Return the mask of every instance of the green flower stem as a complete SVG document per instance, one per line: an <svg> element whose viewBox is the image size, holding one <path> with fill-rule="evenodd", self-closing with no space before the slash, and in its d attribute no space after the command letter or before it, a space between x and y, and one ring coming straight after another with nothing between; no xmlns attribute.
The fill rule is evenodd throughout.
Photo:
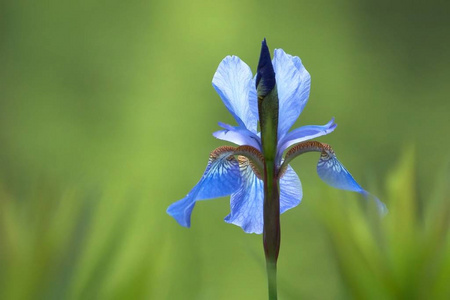
<svg viewBox="0 0 450 300"><path fill-rule="evenodd" d="M262 148L264 157L264 218L263 241L266 260L268 280L269 296L269 300L277 299L277 290L276 267L280 244L280 213L279 190L279 186L275 161L276 157L277 145L278 115L278 99L276 85L275 88L266 95L259 97L259 110Z"/></svg>
<svg viewBox="0 0 450 300"><path fill-rule="evenodd" d="M276 165L277 143L279 104L275 75L271 61L269 49L268 49L265 39L262 43L261 52L256 79L258 100L258 110L261 135L261 146L264 159L264 190L263 219L264 223L263 228L263 242L266 260L268 280L269 300L277 299L277 290L276 267L280 244L280 205L279 196L278 169Z"/></svg>
<svg viewBox="0 0 450 300"><path fill-rule="evenodd" d="M268 281L269 300L277 299L277 278L276 274L277 266L277 261L280 245L280 212L279 191L278 180L276 179L274 165L274 161L266 162L265 177L269 180L265 180L264 189L264 222L263 241L265 253Z"/></svg>
<svg viewBox="0 0 450 300"><path fill-rule="evenodd" d="M268 288L269 300L276 300L277 298L277 264L275 260L274 262L266 259L266 267L268 278Z"/></svg>

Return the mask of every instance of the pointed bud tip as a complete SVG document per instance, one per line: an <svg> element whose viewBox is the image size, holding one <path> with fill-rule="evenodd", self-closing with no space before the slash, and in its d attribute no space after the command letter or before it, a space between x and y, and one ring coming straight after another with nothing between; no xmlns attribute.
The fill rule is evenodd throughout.
<svg viewBox="0 0 450 300"><path fill-rule="evenodd" d="M262 93L261 97L267 95L275 86L275 75L272 63L269 49L267 45L265 37L262 43L260 57L257 70L256 85L257 90L258 88L258 95Z"/></svg>

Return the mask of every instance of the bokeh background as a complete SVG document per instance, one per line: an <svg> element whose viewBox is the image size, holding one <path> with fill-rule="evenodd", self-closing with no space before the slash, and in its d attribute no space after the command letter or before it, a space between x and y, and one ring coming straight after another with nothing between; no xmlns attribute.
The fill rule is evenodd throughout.
<svg viewBox="0 0 450 300"><path fill-rule="evenodd" d="M238 55L255 71L261 40L266 36L270 49L283 48L286 52L300 57L313 78L310 100L295 126L326 123L334 116L339 126L334 133L319 140L329 143L358 181L386 203L391 212L380 221L369 204L350 192L336 191L322 183L315 172L316 155L305 155L293 162L305 190L302 205L282 215L282 243L279 264L279 287L280 299L450 299L449 184L450 41L448 35L450 23L448 2L430 1L112 1L0 1L0 299L264 299L267 295L262 236L245 234L240 228L222 221L229 211L229 197L197 204L190 229L182 228L164 212L168 205L186 195L203 173L210 150L225 144L210 135L219 128L217 122L235 123L211 85L212 76L225 55Z"/></svg>

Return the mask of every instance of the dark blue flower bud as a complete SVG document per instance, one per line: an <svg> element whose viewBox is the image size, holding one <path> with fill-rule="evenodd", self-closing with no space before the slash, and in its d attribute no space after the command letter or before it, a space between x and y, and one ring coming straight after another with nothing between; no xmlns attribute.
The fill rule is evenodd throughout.
<svg viewBox="0 0 450 300"><path fill-rule="evenodd" d="M265 39L262 42L261 51L257 70L256 83L257 92L259 97L265 97L275 86L276 81L275 80L275 74L271 60L270 52Z"/></svg>

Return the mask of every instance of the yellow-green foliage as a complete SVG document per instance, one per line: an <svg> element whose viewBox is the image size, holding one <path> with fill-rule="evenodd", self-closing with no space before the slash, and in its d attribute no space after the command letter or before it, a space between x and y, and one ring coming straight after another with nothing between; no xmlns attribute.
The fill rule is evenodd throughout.
<svg viewBox="0 0 450 300"><path fill-rule="evenodd" d="M436 175L437 184L434 195L419 196L416 185L416 171L413 151L408 151L396 167L389 175L386 182L386 196L382 198L389 208L389 214L381 219L354 201L344 206L330 197L327 202L328 209L319 208L335 257L342 280L349 296L358 299L450 299L450 286L448 282L450 278L450 208L449 177Z"/></svg>

